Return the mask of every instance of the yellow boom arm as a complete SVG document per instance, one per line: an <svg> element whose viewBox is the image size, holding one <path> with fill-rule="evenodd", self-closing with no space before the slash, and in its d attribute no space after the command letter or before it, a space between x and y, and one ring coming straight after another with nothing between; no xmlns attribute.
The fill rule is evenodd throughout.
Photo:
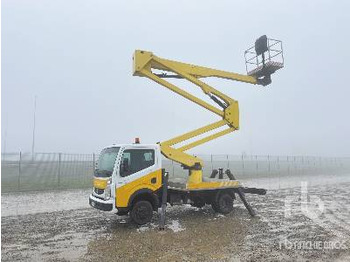
<svg viewBox="0 0 350 262"><path fill-rule="evenodd" d="M197 183L202 182L202 175L201 170L203 165L203 161L197 157L185 153L185 151L209 141L239 129L239 113L238 102L200 80L200 78L213 77L221 78L254 84L260 84L256 77L199 66L178 62L157 57L153 53L144 51L136 50L133 59L133 75L138 76L147 77L163 86L195 103L216 114L222 118L221 120L160 143L162 153L168 158L182 164L190 170L190 177L189 182ZM165 78L182 78L187 80L198 86L207 95L218 104L220 108L214 106L193 95L165 80ZM178 148L174 148L175 145L226 125L228 126L226 129L187 144ZM164 73L158 74L152 71L153 69L165 71L171 75Z"/></svg>

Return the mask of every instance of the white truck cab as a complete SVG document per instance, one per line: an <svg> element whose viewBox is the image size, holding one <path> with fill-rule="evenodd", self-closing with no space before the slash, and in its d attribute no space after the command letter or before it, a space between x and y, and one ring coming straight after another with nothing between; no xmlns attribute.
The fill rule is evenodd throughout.
<svg viewBox="0 0 350 262"><path fill-rule="evenodd" d="M93 191L90 197L90 205L96 208L107 211L116 211L120 214L129 212L131 202L135 197L141 193L148 193L153 195L153 204L157 204L155 192L161 187L162 177L161 162L162 158L159 144L121 144L105 147L101 152L94 172Z"/></svg>

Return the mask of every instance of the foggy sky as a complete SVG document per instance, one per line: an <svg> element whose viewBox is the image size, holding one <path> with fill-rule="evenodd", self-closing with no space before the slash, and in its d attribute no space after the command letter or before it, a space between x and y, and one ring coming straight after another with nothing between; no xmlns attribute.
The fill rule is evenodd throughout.
<svg viewBox="0 0 350 262"><path fill-rule="evenodd" d="M210 84L239 101L241 125L240 130L194 149L192 153L217 154L242 154L341 156L350 156L349 89L348 77L350 64L349 42L350 38L349 1L147 1L52 1L2 0L2 129L2 149L11 152L31 150L33 121L34 98L37 94L36 135L36 152L51 152L93 153L112 143L131 143L135 137L140 137L142 143L153 143L168 139L217 120L216 116L209 112L145 78L132 77L132 55L135 49L149 50L161 57L236 72L245 73L243 53L261 35L283 40L286 67L272 76L272 85L264 87L217 79L209 80Z"/></svg>

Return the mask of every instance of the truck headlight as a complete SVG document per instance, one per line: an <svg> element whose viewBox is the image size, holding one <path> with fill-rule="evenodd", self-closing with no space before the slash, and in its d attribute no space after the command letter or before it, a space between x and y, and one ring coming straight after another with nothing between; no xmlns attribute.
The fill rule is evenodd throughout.
<svg viewBox="0 0 350 262"><path fill-rule="evenodd" d="M105 198L104 196L105 200L109 200L111 197L111 187L112 186L108 185L105 190Z"/></svg>
<svg viewBox="0 0 350 262"><path fill-rule="evenodd" d="M111 184L112 182L110 178L107 182L107 185L105 189L105 200L109 200L111 197Z"/></svg>

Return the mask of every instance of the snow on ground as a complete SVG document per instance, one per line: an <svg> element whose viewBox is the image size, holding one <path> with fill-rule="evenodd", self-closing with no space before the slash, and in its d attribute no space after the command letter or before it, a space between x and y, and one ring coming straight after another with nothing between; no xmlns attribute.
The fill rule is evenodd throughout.
<svg viewBox="0 0 350 262"><path fill-rule="evenodd" d="M174 232L176 233L182 231L186 229L182 226L181 225L179 221L180 220L171 220L173 221L169 221L167 227L168 228Z"/></svg>
<svg viewBox="0 0 350 262"><path fill-rule="evenodd" d="M91 190L85 190L25 193L19 194L2 194L2 261L113 261L117 256L120 261L152 261L156 260L177 261L233 261L237 260L246 261L276 260L291 261L350 261L350 176L341 176L331 179L325 179L312 175L306 181L299 178L288 178L281 182L292 181L294 186L271 190L264 196L247 195L248 200L259 215L254 218L250 217L240 200L235 201L234 211L227 215L216 214L209 206L201 209L186 205L167 208L166 230L158 231L158 221L159 217L156 213L151 223L141 226L134 225L127 216L118 216L91 208L88 204L88 196ZM333 248L328 248L333 244Z"/></svg>
<svg viewBox="0 0 350 262"><path fill-rule="evenodd" d="M91 192L91 189L86 189L84 190L65 190L61 191L39 192L30 192L10 193L2 194L1 199L1 217L8 216L31 214L49 212L53 212L67 210L72 210L84 208L89 208L89 203L88 198Z"/></svg>

